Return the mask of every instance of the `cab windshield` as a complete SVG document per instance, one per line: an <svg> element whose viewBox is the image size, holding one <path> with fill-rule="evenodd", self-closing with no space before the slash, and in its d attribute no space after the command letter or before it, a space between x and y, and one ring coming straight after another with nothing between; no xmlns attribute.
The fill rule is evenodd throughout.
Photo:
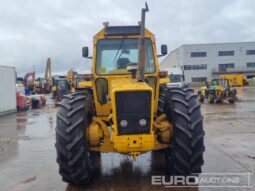
<svg viewBox="0 0 255 191"><path fill-rule="evenodd" d="M214 79L213 81L212 79L212 84L213 86L217 86L228 87L228 81L225 79Z"/></svg>
<svg viewBox="0 0 255 191"><path fill-rule="evenodd" d="M64 80L59 80L58 82L57 80L57 85L58 89L62 91L66 91L67 87L67 82Z"/></svg>
<svg viewBox="0 0 255 191"><path fill-rule="evenodd" d="M77 77L76 79L76 83L78 83L82 82L87 81L84 77Z"/></svg>
<svg viewBox="0 0 255 191"><path fill-rule="evenodd" d="M182 82L182 75L178 74L171 74L168 76L170 80L170 82L174 82L172 83L177 82Z"/></svg>
<svg viewBox="0 0 255 191"><path fill-rule="evenodd" d="M138 63L138 40L140 39L129 39L123 38L121 39L103 39L98 41L97 45L96 68L96 73L100 75L115 74L130 74L127 70L128 63L129 64L134 63ZM150 40L146 38L145 42L146 48L146 54L145 73L154 73L155 71L155 62L153 52L152 44Z"/></svg>

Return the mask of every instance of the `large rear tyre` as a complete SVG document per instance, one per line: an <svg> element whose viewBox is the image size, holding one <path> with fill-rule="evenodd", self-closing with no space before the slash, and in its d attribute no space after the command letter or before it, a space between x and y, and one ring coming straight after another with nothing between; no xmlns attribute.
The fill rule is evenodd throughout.
<svg viewBox="0 0 255 191"><path fill-rule="evenodd" d="M204 163L203 154L205 150L204 141L204 137L205 133L203 129L203 125L199 102L194 94L193 90L189 89L162 89L161 94L160 100L165 99L165 107L161 108L167 115L168 119L173 125L173 136L171 142L171 147L165 150L166 162L166 167L172 175L182 175L186 176L190 175L194 173L201 173L201 168Z"/></svg>
<svg viewBox="0 0 255 191"><path fill-rule="evenodd" d="M93 175L94 163L95 159L93 153L88 150L88 146L86 133L86 129L90 123L93 113L93 107L92 100L91 96L87 93L81 92L76 92L63 96L61 103L57 104L60 106L57 113L56 136L56 143L55 145L57 153L57 162L59 166L59 172L65 182L76 185L85 184L89 183Z"/></svg>

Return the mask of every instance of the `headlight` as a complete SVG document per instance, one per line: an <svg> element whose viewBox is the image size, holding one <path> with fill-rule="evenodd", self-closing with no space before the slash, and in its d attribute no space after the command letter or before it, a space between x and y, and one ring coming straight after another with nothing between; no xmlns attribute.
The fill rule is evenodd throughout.
<svg viewBox="0 0 255 191"><path fill-rule="evenodd" d="M147 124L147 120L145 119L140 119L139 122L140 127L141 126L145 126Z"/></svg>
<svg viewBox="0 0 255 191"><path fill-rule="evenodd" d="M123 127L127 127L128 123L128 121L126 120L121 120L120 122L120 126Z"/></svg>

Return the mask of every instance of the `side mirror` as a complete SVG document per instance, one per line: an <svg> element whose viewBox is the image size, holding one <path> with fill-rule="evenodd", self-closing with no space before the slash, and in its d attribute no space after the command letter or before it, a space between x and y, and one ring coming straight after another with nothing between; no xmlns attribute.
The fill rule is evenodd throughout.
<svg viewBox="0 0 255 191"><path fill-rule="evenodd" d="M89 54L89 48L87 47L83 47L82 50L82 56L87 58Z"/></svg>
<svg viewBox="0 0 255 191"><path fill-rule="evenodd" d="M161 53L162 55L166 55L168 52L167 45L161 45Z"/></svg>

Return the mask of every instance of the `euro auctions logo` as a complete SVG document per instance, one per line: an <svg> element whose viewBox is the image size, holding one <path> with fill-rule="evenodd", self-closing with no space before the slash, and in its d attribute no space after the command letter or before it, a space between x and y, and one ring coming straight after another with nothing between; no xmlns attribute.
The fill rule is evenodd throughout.
<svg viewBox="0 0 255 191"><path fill-rule="evenodd" d="M169 187L173 185L185 185L196 186L198 183L198 177L196 176L152 176L152 185L163 185L167 187Z"/></svg>
<svg viewBox="0 0 255 191"><path fill-rule="evenodd" d="M230 187L241 188L249 188L253 187L251 183L251 178L252 174L250 173L203 173L198 176L195 174L188 176L158 176L156 175L151 177L151 184L154 185L160 185L166 187L223 187L221 188L226 187L232 188Z"/></svg>

